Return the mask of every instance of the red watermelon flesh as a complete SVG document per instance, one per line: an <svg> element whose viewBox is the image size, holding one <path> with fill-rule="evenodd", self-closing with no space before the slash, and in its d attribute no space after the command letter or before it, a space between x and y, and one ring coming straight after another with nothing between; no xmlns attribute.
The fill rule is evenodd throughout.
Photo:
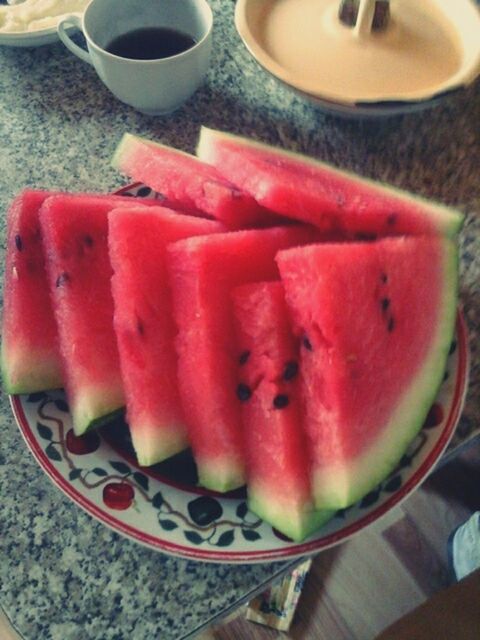
<svg viewBox="0 0 480 640"><path fill-rule="evenodd" d="M314 489L317 508L338 508L350 505L374 488L394 467L421 427L440 385L453 333L457 294L457 248L448 238L388 238L374 243L326 244L279 252L277 260L297 334L302 339L301 362L302 383L306 414L305 424L312 448Z"/></svg>
<svg viewBox="0 0 480 640"><path fill-rule="evenodd" d="M245 475L240 406L236 398L237 353L230 293L234 286L263 279L279 278L274 257L279 249L304 243L315 236L311 228L292 227L242 231L192 238L172 244L168 250L168 256L174 306L174 315L179 331L176 341L177 352L179 356L179 387L188 427L190 440L198 469L200 483L207 488L219 491L227 491L245 484Z"/></svg>
<svg viewBox="0 0 480 640"><path fill-rule="evenodd" d="M213 167L201 161L194 156L173 148L129 134L124 134L112 160L112 165L117 169L131 178L142 182L165 196L169 202L176 204L187 212L199 215L208 214L231 228L242 228L255 226L259 224L264 226L278 220L277 216L265 210L251 196L229 182Z"/></svg>
<svg viewBox="0 0 480 640"><path fill-rule="evenodd" d="M109 253L114 272L112 280L112 290L115 306L114 319L127 407L127 419L138 460L141 465L152 465L188 447L185 423L177 385L177 358L174 345L176 329L172 314L171 296L166 267L166 245L189 236L226 231L220 223L182 215L161 207L143 207L132 204L130 208L115 209L109 213Z"/></svg>
<svg viewBox="0 0 480 640"><path fill-rule="evenodd" d="M284 534L296 541L302 540L333 516L333 512L315 510L310 479L310 464L306 436L302 427L303 416L299 385L299 339L293 336L282 284L278 282L263 282L244 285L234 289L232 295L238 344L238 375L246 452L248 503L250 509Z"/></svg>
<svg viewBox="0 0 480 640"><path fill-rule="evenodd" d="M442 234L452 236L459 232L464 216L456 211L386 185L363 178L301 154L279 149L262 143L202 127L197 152L199 158L215 166L223 176L254 197L260 204L277 213L313 224L325 230L336 230L353 239L375 236Z"/></svg>
<svg viewBox="0 0 480 640"><path fill-rule="evenodd" d="M60 349L63 361L66 391L70 406L75 433L79 435L106 419L110 414L123 406L124 399L117 346L113 325L113 300L110 287L110 280L113 273L109 261L107 240L108 228L108 213L112 208L131 205L130 199L119 196L83 195L57 195L46 200L40 211L40 217L50 290L59 334Z"/></svg>
<svg viewBox="0 0 480 640"><path fill-rule="evenodd" d="M5 277L2 340L2 374L5 393L29 393L42 390L62 387L61 359L58 346L57 329L49 296L38 214L39 209L43 203L53 193L44 191L25 190L13 202L7 214L7 247Z"/></svg>

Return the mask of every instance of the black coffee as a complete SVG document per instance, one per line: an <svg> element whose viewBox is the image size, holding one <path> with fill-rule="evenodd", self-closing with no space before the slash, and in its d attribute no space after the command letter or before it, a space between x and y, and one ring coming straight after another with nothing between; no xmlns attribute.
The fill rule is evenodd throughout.
<svg viewBox="0 0 480 640"><path fill-rule="evenodd" d="M159 59L169 57L183 52L190 48L195 44L195 39L191 36L178 30L161 27L147 27L133 30L117 37L107 45L106 50L110 53L122 57L131 59L148 60Z"/></svg>

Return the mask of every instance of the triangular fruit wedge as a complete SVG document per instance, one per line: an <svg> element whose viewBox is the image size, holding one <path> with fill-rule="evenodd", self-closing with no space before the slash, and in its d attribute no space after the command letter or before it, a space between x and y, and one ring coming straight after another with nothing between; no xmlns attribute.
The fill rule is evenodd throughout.
<svg viewBox="0 0 480 640"><path fill-rule="evenodd" d="M293 336L282 284L278 282L263 282L244 285L234 289L232 295L238 344L238 381L237 394L242 406L243 430L246 452L248 505L251 510L291 539L301 541L316 530L334 515L334 511L315 510L310 477L310 459L307 440L302 427L303 415L300 393L299 358L300 340Z"/></svg>
<svg viewBox="0 0 480 640"><path fill-rule="evenodd" d="M198 158L215 166L222 175L256 199L263 206L280 214L313 224L324 230L335 230L343 234L346 238L361 239L365 236L431 235L444 234L453 237L459 230L463 221L463 215L456 211L387 185L369 180L306 156L244 138L202 127L197 152Z"/></svg>
<svg viewBox="0 0 480 640"><path fill-rule="evenodd" d="M200 483L210 489L223 492L243 485L245 481L245 461L242 435L240 406L236 395L237 353L230 292L236 286L263 279L278 279L278 272L274 259L277 250L306 243L316 235L310 227L291 227L241 231L190 238L170 245L168 249L168 263L171 280L175 318L179 331L175 342L179 358L179 388L189 431L189 436L198 469Z"/></svg>
<svg viewBox="0 0 480 640"><path fill-rule="evenodd" d="M306 414L305 423L312 451L314 492L318 508L341 508L352 504L370 491L391 472L412 440L421 428L441 383L454 330L457 299L457 249L455 243L447 238L388 238L372 243L325 244L279 252L277 259L296 333L302 339L300 370Z"/></svg>
<svg viewBox="0 0 480 640"><path fill-rule="evenodd" d="M279 221L279 217L265 210L251 196L232 184L215 168L192 155L165 145L130 134L124 134L112 160L112 166L132 179L142 182L163 195L171 203L191 214L208 215L222 222L228 227L237 229L259 225L264 226Z"/></svg>
<svg viewBox="0 0 480 640"><path fill-rule="evenodd" d="M67 394L75 433L79 436L89 428L101 424L124 405L124 398L116 339L113 327L113 299L111 294L110 281L113 274L108 255L108 213L112 208L131 205L131 200L120 196L70 195L65 194L48 198L40 209L40 218L49 284L58 331Z"/></svg>
<svg viewBox="0 0 480 640"><path fill-rule="evenodd" d="M127 409L127 419L138 461L142 465L151 465L167 458L188 446L185 422L177 386L177 357L174 345L176 329L172 314L172 304L166 264L166 247L169 243L192 236L226 231L219 222L183 215L161 207L146 207L132 205L132 207L112 210L109 215L109 252L114 274L112 280L112 292L115 304L114 323L118 343Z"/></svg>
<svg viewBox="0 0 480 640"><path fill-rule="evenodd" d="M5 393L29 393L63 386L60 354L58 345L57 330L49 294L38 212L45 199L53 195L52 192L25 190L13 202L7 214L7 239L2 338L2 374Z"/></svg>

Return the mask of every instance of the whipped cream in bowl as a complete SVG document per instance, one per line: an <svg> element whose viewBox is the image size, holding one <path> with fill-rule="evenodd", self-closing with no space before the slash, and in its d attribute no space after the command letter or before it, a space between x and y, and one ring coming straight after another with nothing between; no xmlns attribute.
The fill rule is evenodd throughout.
<svg viewBox="0 0 480 640"><path fill-rule="evenodd" d="M25 1L0 5L0 44L14 46L37 46L57 40L56 26L64 15L74 13L82 14L90 0L23 0Z"/></svg>

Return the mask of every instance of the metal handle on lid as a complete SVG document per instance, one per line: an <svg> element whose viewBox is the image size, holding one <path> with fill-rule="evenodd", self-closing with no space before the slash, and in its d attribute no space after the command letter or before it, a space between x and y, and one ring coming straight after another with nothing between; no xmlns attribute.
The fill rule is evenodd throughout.
<svg viewBox="0 0 480 640"><path fill-rule="evenodd" d="M389 0L342 0L339 7L338 17L341 22L354 30L354 34L358 37L368 35L372 32L384 30L388 25L390 14L390 4Z"/></svg>

